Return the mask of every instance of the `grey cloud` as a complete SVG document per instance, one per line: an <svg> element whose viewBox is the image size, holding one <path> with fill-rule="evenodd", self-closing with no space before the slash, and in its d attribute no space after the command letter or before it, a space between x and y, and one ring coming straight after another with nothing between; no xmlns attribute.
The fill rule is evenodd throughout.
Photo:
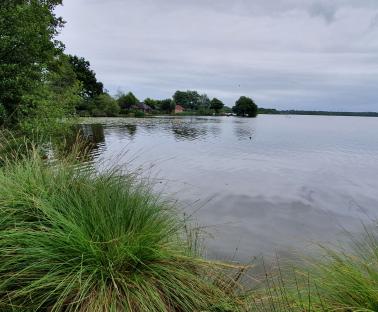
<svg viewBox="0 0 378 312"><path fill-rule="evenodd" d="M311 16L320 16L324 18L326 22L330 23L334 21L336 13L336 8L332 5L334 4L329 4L327 5L321 2L316 2L310 7L309 12Z"/></svg>
<svg viewBox="0 0 378 312"><path fill-rule="evenodd" d="M377 14L371 19L370 28L373 29L374 29L378 27L378 14Z"/></svg>
<svg viewBox="0 0 378 312"><path fill-rule="evenodd" d="M336 0L332 1L314 0L267 0L263 1L229 0L147 0L143 1L131 0L65 0L65 6L57 11L69 22L60 37L66 44L68 52L84 56L90 60L99 77L111 92L133 90L140 97L170 97L176 89L195 89L223 99L231 106L239 95L253 96L259 105L267 107L290 108L353 110L378 110L376 86L378 82L378 29L373 27L378 15L378 0Z"/></svg>

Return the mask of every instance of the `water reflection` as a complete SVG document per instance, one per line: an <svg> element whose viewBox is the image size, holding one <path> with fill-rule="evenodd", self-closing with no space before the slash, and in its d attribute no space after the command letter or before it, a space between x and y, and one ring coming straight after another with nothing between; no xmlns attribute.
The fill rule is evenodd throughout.
<svg viewBox="0 0 378 312"><path fill-rule="evenodd" d="M126 135L129 139L133 139L135 137L137 130L137 125L131 124L129 125L125 125L121 127L118 127L120 133L122 134L126 134Z"/></svg>
<svg viewBox="0 0 378 312"><path fill-rule="evenodd" d="M83 162L93 161L94 157L100 154L102 150L105 146L105 139L104 126L101 124L83 124L77 126L74 130L71 135L66 137L65 148L65 153L73 150L77 144L79 138L80 145L84 144L85 148L85 152L81 153L80 158Z"/></svg>
<svg viewBox="0 0 378 312"><path fill-rule="evenodd" d="M221 124L219 119L204 118L198 117L192 117L189 119L171 119L171 126L169 130L173 133L174 136L177 141L187 140L191 141L196 140L204 140L210 138L218 138L221 134Z"/></svg>
<svg viewBox="0 0 378 312"><path fill-rule="evenodd" d="M113 159L126 150L138 155L133 161L134 167L154 165L154 172L149 172L167 181L164 193L172 194L189 210L196 211L195 217L204 225L219 225L213 239L208 244L209 254L224 257L234 254L235 248L239 247L239 259L289 247L300 248L310 241L322 241L336 237L341 227L353 230L360 227L360 221L375 216L378 203L377 189L378 185L378 118L374 119L347 117L329 117L297 116L290 118L283 116L260 116L256 119L225 117L142 118L138 119L127 118L97 119L95 124L81 126L86 137L93 142L93 155L100 155L103 160ZM198 200L204 208L196 210Z"/></svg>
<svg viewBox="0 0 378 312"><path fill-rule="evenodd" d="M95 145L95 147L99 147L100 145L101 144L105 142L105 139L104 128L102 124L82 124L84 125L80 125L78 130L79 130L84 138Z"/></svg>
<svg viewBox="0 0 378 312"><path fill-rule="evenodd" d="M255 133L255 131L248 122L244 122L235 118L234 122L233 120L234 132L236 137L239 141L246 140L251 140L253 137Z"/></svg>
<svg viewBox="0 0 378 312"><path fill-rule="evenodd" d="M178 141L185 140L189 140L191 141L199 139L204 137L207 135L207 131L206 127L198 127L198 124L196 127L192 125L185 123L173 123L171 129L174 136Z"/></svg>

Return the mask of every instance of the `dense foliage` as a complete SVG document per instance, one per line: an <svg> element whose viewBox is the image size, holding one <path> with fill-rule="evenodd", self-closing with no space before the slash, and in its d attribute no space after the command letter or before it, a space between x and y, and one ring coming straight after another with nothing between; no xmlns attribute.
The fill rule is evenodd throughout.
<svg viewBox="0 0 378 312"><path fill-rule="evenodd" d="M69 55L69 61L76 75L77 79L81 82L82 86L81 96L85 99L93 99L98 96L104 93L103 87L102 83L97 81L95 72L90 68L90 62L81 57Z"/></svg>
<svg viewBox="0 0 378 312"><path fill-rule="evenodd" d="M158 102L159 108L162 112L169 113L170 113L174 110L175 106L173 100L169 99L164 99L166 100L161 100Z"/></svg>
<svg viewBox="0 0 378 312"><path fill-rule="evenodd" d="M136 97L132 92L130 92L126 94L120 94L118 97L117 101L121 109L126 110L131 109L131 108L139 103L139 101Z"/></svg>
<svg viewBox="0 0 378 312"><path fill-rule="evenodd" d="M113 117L118 116L119 112L120 112L120 108L116 100L106 93L104 93L97 96L91 101L89 103L89 111L92 116L99 117Z"/></svg>
<svg viewBox="0 0 378 312"><path fill-rule="evenodd" d="M256 117L258 112L258 108L257 106L252 99L244 96L242 96L236 101L235 105L232 109L234 113L240 116Z"/></svg>
<svg viewBox="0 0 378 312"><path fill-rule="evenodd" d="M159 107L159 102L160 101L149 98L146 98L144 101L144 103L153 109L158 109Z"/></svg>
<svg viewBox="0 0 378 312"><path fill-rule="evenodd" d="M210 108L214 110L215 110L216 113L220 113L218 112L224 107L224 103L220 100L216 98L213 98L210 103Z"/></svg>
<svg viewBox="0 0 378 312"><path fill-rule="evenodd" d="M55 109L51 102L53 96L43 96L43 93L55 92L49 85L56 84L57 76L61 72L53 70L57 59L62 53L62 44L54 39L64 22L55 16L54 9L62 1L44 0L2 0L0 8L0 107L1 121L9 126L16 126L23 118L31 113L39 114L35 111L47 104L49 108Z"/></svg>
<svg viewBox="0 0 378 312"><path fill-rule="evenodd" d="M197 109L200 103L201 98L198 92L197 91L193 91L187 90L189 91L176 91L174 95L173 96L173 101L174 101L176 105L181 105L183 108L193 110Z"/></svg>

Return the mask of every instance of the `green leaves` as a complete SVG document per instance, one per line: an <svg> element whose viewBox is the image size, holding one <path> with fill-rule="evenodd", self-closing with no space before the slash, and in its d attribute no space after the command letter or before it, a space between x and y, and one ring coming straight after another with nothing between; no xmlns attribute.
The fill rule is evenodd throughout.
<svg viewBox="0 0 378 312"><path fill-rule="evenodd" d="M93 99L98 96L104 93L103 87L102 83L97 81L95 72L90 68L90 63L83 58L76 56L68 55L68 59L76 75L77 79L81 82L83 87L81 95L85 100L89 99Z"/></svg>
<svg viewBox="0 0 378 312"><path fill-rule="evenodd" d="M224 103L218 99L217 98L213 98L210 103L210 108L215 110L217 113L224 107Z"/></svg>
<svg viewBox="0 0 378 312"><path fill-rule="evenodd" d="M16 126L25 116L25 112L30 112L30 106L26 108L29 104L24 101L29 98L36 88L40 88L44 83L45 74L50 70L49 67L57 55L61 54L60 43L54 40L54 37L58 32L63 22L53 14L53 8L62 1L20 1L7 1L1 3L0 11L0 102L3 106L7 115L7 122L8 126Z"/></svg>
<svg viewBox="0 0 378 312"><path fill-rule="evenodd" d="M252 99L244 96L241 96L236 102L234 107L231 109L239 116L240 116L256 117L258 112L258 108L257 106Z"/></svg>
<svg viewBox="0 0 378 312"><path fill-rule="evenodd" d="M139 101L132 92L127 93L129 94L120 94L118 97L117 101L121 109L126 109L126 110L131 108L139 103Z"/></svg>

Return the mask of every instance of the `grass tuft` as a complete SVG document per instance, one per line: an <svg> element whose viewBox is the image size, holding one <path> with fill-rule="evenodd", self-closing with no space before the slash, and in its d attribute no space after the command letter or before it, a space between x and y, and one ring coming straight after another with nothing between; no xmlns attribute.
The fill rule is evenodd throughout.
<svg viewBox="0 0 378 312"><path fill-rule="evenodd" d="M154 195L149 186L137 181L131 176L120 175L115 172L96 174L88 168L79 170L68 162L60 161L49 165L36 153L31 153L26 157L5 164L0 169L0 311L78 311L82 312L119 311L235 311L243 309L236 297L236 286L229 290L232 278L226 273L231 267L201 259L193 250L193 243L188 244L185 234L185 223L174 208Z"/></svg>
<svg viewBox="0 0 378 312"><path fill-rule="evenodd" d="M350 312L355 311L378 311L378 237L376 229L370 230L365 229L365 234L357 240L352 234L352 245L345 246L329 247L322 246L323 256L304 260L301 265L286 264L283 269L277 258L276 267L265 274L265 277L251 294L252 303L250 311L290 311L294 312L305 311L323 312L328 311Z"/></svg>

